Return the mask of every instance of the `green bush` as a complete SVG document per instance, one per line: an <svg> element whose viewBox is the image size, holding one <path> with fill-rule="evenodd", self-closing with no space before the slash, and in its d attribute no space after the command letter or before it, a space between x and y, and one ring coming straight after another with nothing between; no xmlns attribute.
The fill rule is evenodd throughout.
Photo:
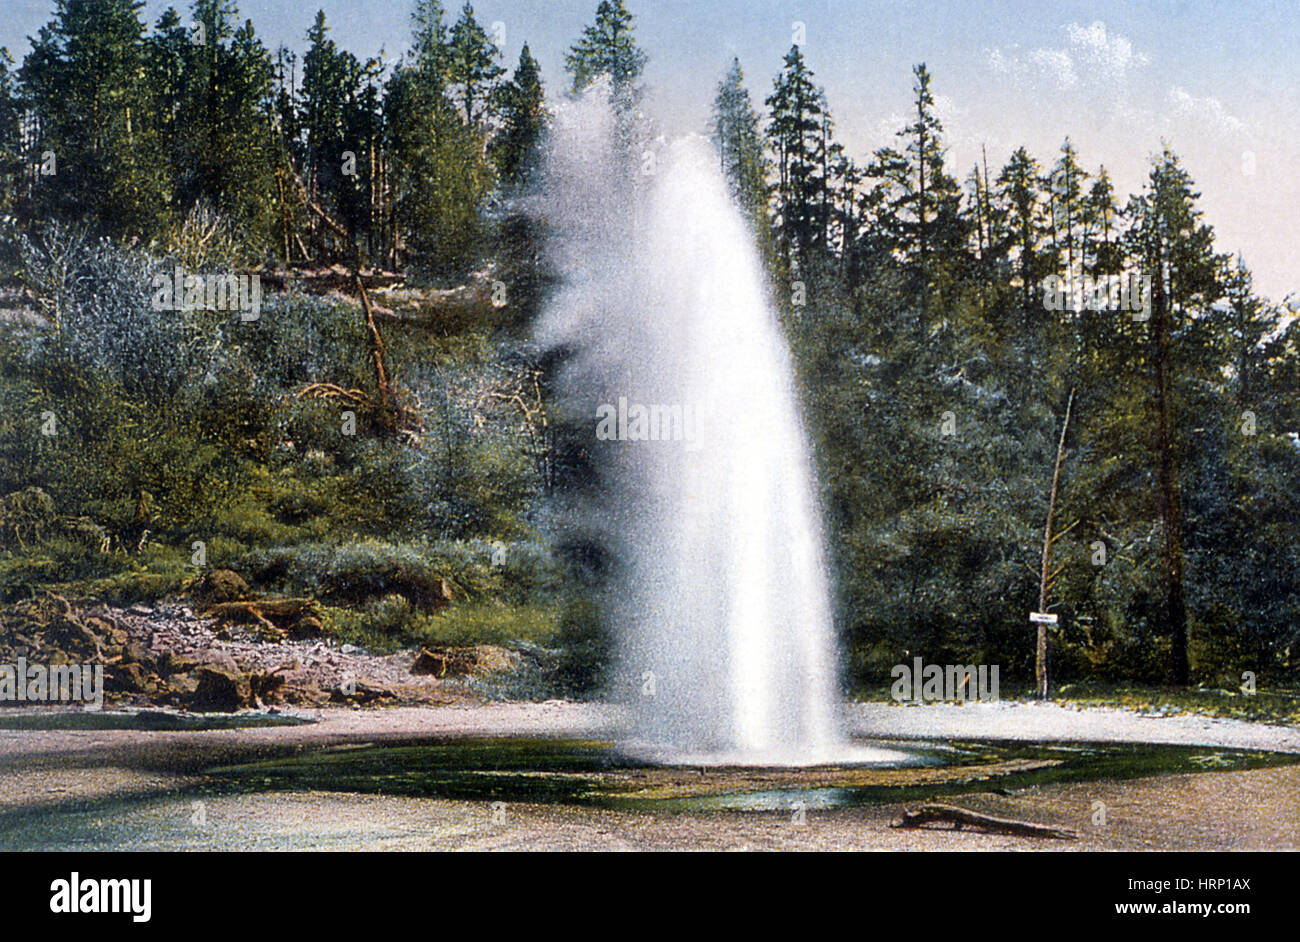
<svg viewBox="0 0 1300 942"><path fill-rule="evenodd" d="M432 618L424 619L412 633L413 639L422 644L482 644L515 645L528 643L545 646L555 642L560 632L560 609L553 605L510 605L494 599L451 606Z"/></svg>
<svg viewBox="0 0 1300 942"><path fill-rule="evenodd" d="M418 541L407 543L391 543L369 537L352 542L322 542L253 550L246 554L237 568L249 574L255 582L276 587L293 594L306 594L334 603L359 603L393 594L401 594L426 611L445 602L448 590L452 600L478 597L498 589L498 577L492 571L489 558L467 543Z"/></svg>
<svg viewBox="0 0 1300 942"><path fill-rule="evenodd" d="M561 615L556 644L562 651L557 672L559 683L567 695L580 697L594 695L605 689L608 683L613 657L613 645L607 626L603 623L598 606L591 599L575 598L567 602Z"/></svg>

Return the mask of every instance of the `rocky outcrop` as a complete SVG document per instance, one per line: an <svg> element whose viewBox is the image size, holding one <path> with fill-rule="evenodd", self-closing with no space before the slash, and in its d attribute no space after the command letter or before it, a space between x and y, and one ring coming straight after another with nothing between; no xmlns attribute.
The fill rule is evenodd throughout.
<svg viewBox="0 0 1300 942"><path fill-rule="evenodd" d="M347 644L339 645L316 631L304 631L304 621L316 610L314 604L304 607L289 630L211 618L175 601L125 608L75 601L47 592L37 598L0 608L0 663L13 663L18 656L47 663L103 663L106 699L116 703L162 705L201 711L224 711L280 705L317 706L332 702L357 706L393 703L443 703L475 699L471 690L461 681L487 663L486 651L466 655L468 672L458 670L441 675L411 675L411 652L377 656ZM232 580L217 579L215 583L236 586ZM456 661L455 649L446 649L447 656Z"/></svg>

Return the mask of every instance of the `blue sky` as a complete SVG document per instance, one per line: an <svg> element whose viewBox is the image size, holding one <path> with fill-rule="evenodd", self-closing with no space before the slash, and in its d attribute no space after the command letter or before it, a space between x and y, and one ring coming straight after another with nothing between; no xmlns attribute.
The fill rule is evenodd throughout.
<svg viewBox="0 0 1300 942"><path fill-rule="evenodd" d="M1166 140L1180 154L1197 182L1222 250L1243 251L1261 290L1279 299L1300 286L1300 6L1288 0L1149 0L1145 2L939 2L935 0L707 0L632 0L640 43L650 55L648 107L668 135L702 129L715 85L733 55L740 57L756 102L766 96L797 21L806 25L805 55L828 95L841 140L862 161L906 121L913 62L926 61L934 75L938 105L949 135L951 165L961 179L986 146L993 171L1022 143L1043 162L1051 161L1068 133L1088 168L1105 163L1123 193L1141 184L1149 155ZM408 43L409 0L241 0L240 9L272 49L282 42L300 50L316 9L324 9L337 42L359 55L398 55ZM550 92L563 89L563 54L591 19L597 0L479 0L474 7L480 22L505 24L505 60L512 66L525 40L542 64ZM54 0L0 0L5 13L0 40L20 59L30 37L50 16ZM145 9L151 23L170 3L149 0Z"/></svg>

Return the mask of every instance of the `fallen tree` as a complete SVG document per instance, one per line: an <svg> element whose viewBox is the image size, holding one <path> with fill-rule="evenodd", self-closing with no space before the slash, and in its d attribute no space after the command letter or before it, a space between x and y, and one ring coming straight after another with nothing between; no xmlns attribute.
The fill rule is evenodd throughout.
<svg viewBox="0 0 1300 942"><path fill-rule="evenodd" d="M234 601L217 603L203 607L202 613L224 623L236 623L253 625L268 631L293 637L307 637L319 635L323 629L318 603L311 598L286 598L254 601Z"/></svg>
<svg viewBox="0 0 1300 942"><path fill-rule="evenodd" d="M901 820L892 826L896 828L922 828L932 824L950 824L949 830L960 830L964 828L1023 837L1055 839L1078 839L1078 833L1070 829L1038 824L1030 822L1001 818L949 805L937 803L928 803L917 808L906 811Z"/></svg>

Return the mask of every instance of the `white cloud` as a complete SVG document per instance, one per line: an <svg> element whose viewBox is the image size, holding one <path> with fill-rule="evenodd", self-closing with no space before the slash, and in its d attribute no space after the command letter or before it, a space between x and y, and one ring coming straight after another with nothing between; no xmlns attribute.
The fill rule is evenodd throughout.
<svg viewBox="0 0 1300 942"><path fill-rule="evenodd" d="M1079 80L1069 53L1064 50L1036 49L1029 54L1029 60L1038 72L1052 79L1060 88L1071 88L1077 85Z"/></svg>
<svg viewBox="0 0 1300 942"><path fill-rule="evenodd" d="M1067 89L1083 86L1120 85L1134 72L1149 64L1149 59L1145 54L1135 51L1131 40L1109 30L1103 21L1095 21L1086 27L1074 21L1063 28L1065 43L1060 47L1039 47L1023 53L1014 45L1008 52L995 48L986 53L988 65L996 73L1009 76L1016 81L1048 81L1060 88Z"/></svg>
<svg viewBox="0 0 1300 942"><path fill-rule="evenodd" d="M1245 122L1233 115L1226 109L1221 100L1214 96L1196 97L1180 86L1175 86L1170 89L1167 98L1173 114L1190 120L1199 126L1221 135L1239 138L1249 133Z"/></svg>
<svg viewBox="0 0 1300 942"><path fill-rule="evenodd" d="M1083 27L1076 23L1071 23L1065 28L1070 52L1087 71L1098 73L1105 81L1122 82L1130 72L1148 65L1150 60L1145 54L1135 53L1131 42L1126 38L1108 30L1104 21L1094 21L1089 27Z"/></svg>

